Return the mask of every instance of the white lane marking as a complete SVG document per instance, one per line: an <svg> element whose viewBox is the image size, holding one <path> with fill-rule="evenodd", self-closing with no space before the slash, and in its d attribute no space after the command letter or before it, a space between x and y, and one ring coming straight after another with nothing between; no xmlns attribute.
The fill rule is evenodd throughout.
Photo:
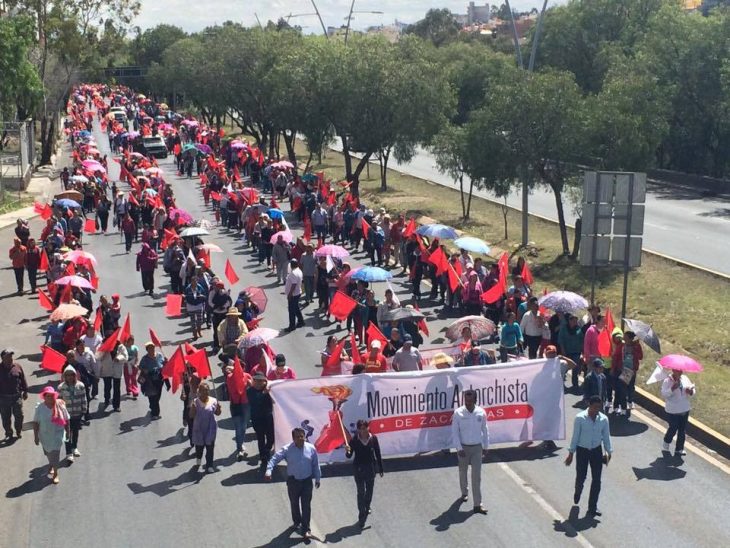
<svg viewBox="0 0 730 548"><path fill-rule="evenodd" d="M730 467L719 460L708 454L704 451L689 444L685 444L685 449L697 455L726 474L730 475ZM633 409L632 415L660 432L663 432L667 429L662 425L653 419L639 411Z"/></svg>
<svg viewBox="0 0 730 548"><path fill-rule="evenodd" d="M572 539L585 548L593 548L593 546L580 532L576 531L568 521L554 508L529 484L524 480L506 463L501 462L497 465L524 491L553 519L562 523L566 533L573 535Z"/></svg>

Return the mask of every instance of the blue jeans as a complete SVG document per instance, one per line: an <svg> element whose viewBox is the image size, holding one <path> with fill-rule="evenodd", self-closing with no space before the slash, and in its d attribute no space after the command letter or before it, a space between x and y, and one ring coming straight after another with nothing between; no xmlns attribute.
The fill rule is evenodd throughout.
<svg viewBox="0 0 730 548"><path fill-rule="evenodd" d="M250 418L250 404L231 404L232 419L234 424L235 434L236 450L241 451L242 450L245 438L245 434Z"/></svg>

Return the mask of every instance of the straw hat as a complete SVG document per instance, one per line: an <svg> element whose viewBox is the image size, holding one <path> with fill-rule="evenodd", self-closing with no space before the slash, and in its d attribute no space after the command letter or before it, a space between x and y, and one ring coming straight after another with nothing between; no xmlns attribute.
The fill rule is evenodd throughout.
<svg viewBox="0 0 730 548"><path fill-rule="evenodd" d="M241 316L241 314L237 308L235 307L230 307L227 313L226 314L227 318L229 316Z"/></svg>
<svg viewBox="0 0 730 548"><path fill-rule="evenodd" d="M435 354L431 360L431 365L432 365L439 369L449 368L454 362L453 358L442 352L440 352Z"/></svg>

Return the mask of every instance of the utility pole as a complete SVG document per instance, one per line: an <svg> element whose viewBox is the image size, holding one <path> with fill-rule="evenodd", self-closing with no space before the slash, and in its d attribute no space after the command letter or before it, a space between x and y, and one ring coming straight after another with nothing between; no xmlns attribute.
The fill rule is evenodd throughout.
<svg viewBox="0 0 730 548"><path fill-rule="evenodd" d="M315 2L315 0L311 0L313 6L315 11L323 30L325 37L329 38L329 36L327 32L327 30L322 19L319 11L317 6Z"/></svg>
<svg viewBox="0 0 730 548"><path fill-rule="evenodd" d="M382 14L385 12L374 10L376 11L355 11L354 8L355 0L352 0L350 10L346 19L347 19L344 42L346 45L348 39L352 16L354 14Z"/></svg>

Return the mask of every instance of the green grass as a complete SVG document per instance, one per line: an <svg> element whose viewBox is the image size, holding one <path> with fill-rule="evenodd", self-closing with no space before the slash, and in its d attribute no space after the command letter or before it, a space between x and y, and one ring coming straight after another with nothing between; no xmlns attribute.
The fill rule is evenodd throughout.
<svg viewBox="0 0 730 548"><path fill-rule="evenodd" d="M692 415L725 435L730 435L730 406L727 402L727 395L730 391L730 347L726 330L730 322L730 284L727 280L644 253L641 266L630 274L627 316L652 324L660 337L664 354L680 353L692 356L704 365L705 372L692 376L698 388ZM378 169L373 166L370 178L361 177L361 193L368 204L411 215L424 215L484 239L496 248L515 250L521 239L521 217L519 211L509 210L507 217L509 239L505 240L502 208L494 203L476 197L472 203L471 219L466 223L461 220L460 192L391 170L388 174L388 190L381 193ZM557 224L531 217L529 227L530 240L538 243L526 255L535 278L536 291L564 289L590 296L590 271L562 255ZM603 309L610 307L617 322L620 315L622 287L622 272L615 270L600 270L596 290L596 300ZM312 166L314 170L325 170L330 178L344 179L344 162L341 154L329 150L321 165ZM639 384L654 394L658 394L658 387L643 384L654 368L658 355L645 346L645 357L638 375ZM297 151L301 158L308 156L301 142Z"/></svg>
<svg viewBox="0 0 730 548"><path fill-rule="evenodd" d="M12 212L33 205L34 199L28 196L23 196L19 199L17 198L17 194L5 193L4 199L0 200L0 215Z"/></svg>

